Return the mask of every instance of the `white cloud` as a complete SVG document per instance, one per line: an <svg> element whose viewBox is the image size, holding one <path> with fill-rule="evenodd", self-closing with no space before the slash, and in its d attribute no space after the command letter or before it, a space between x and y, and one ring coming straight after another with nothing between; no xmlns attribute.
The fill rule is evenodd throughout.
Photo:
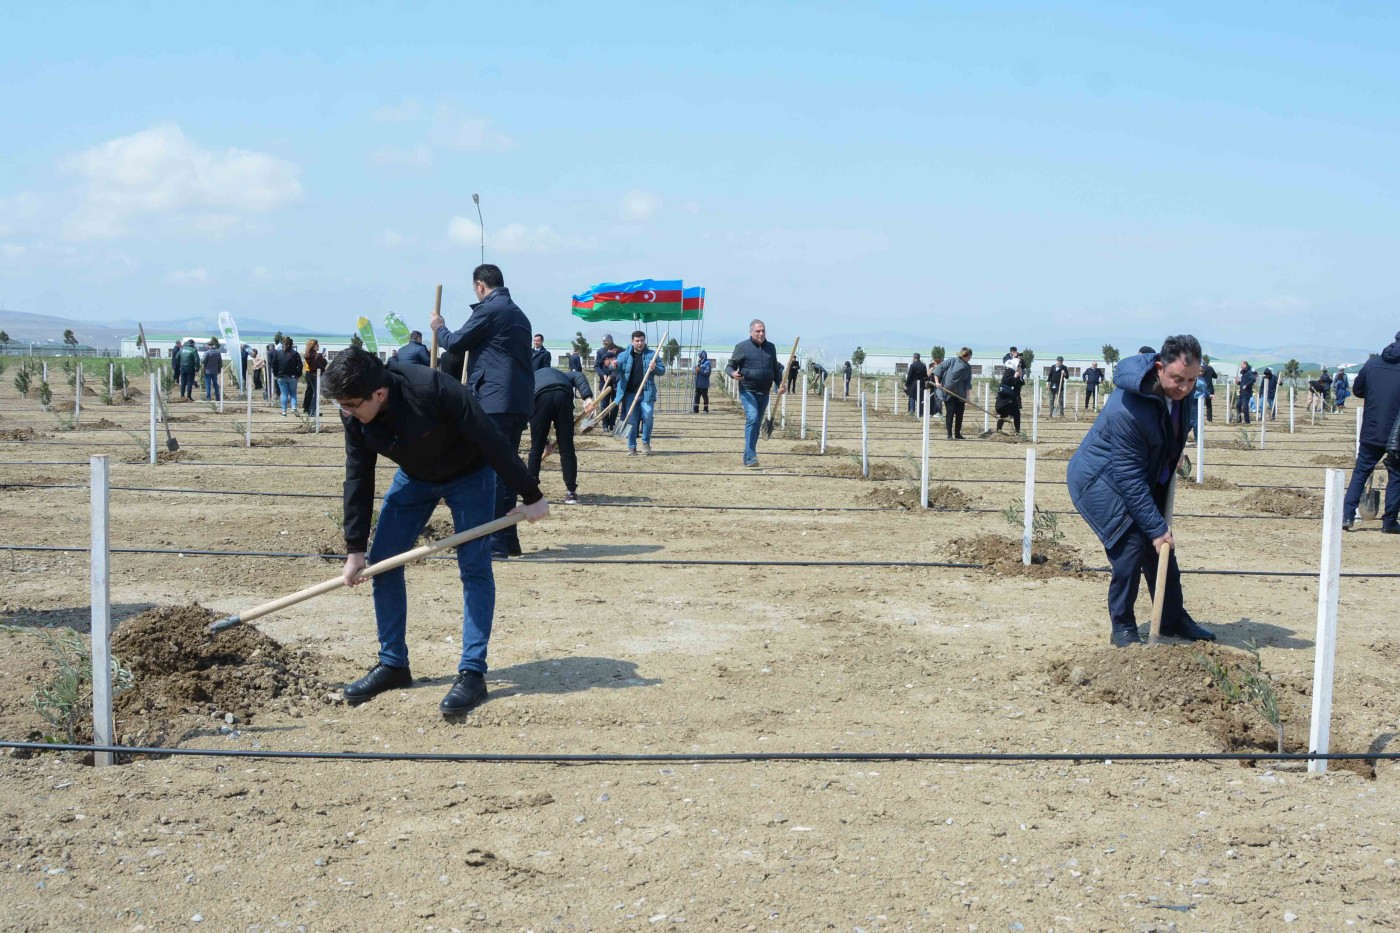
<svg viewBox="0 0 1400 933"><path fill-rule="evenodd" d="M417 169L428 168L433 162L433 153L430 147L424 144L409 148L400 148L392 146L385 146L375 150L370 157L372 163L377 166L386 166L401 165Z"/></svg>
<svg viewBox="0 0 1400 933"><path fill-rule="evenodd" d="M597 245L593 237L572 237L559 234L549 226L542 224L534 226L518 223L509 223L497 230L490 231L486 240L487 249L508 253L548 253L564 251L590 249ZM481 229L475 222L464 216L455 216L450 220L447 231L448 239L461 246L479 248L481 244Z"/></svg>
<svg viewBox="0 0 1400 933"><path fill-rule="evenodd" d="M198 147L177 125L166 124L109 141L68 159L62 168L82 178L84 203L69 225L69 235L78 238L102 238L126 235L130 221L143 216L173 216L194 222L201 229L228 230L247 215L267 213L297 201L303 196L297 164L263 153L235 148L218 151Z"/></svg>
<svg viewBox="0 0 1400 933"><path fill-rule="evenodd" d="M449 116L445 122L454 123L449 130L450 145L457 149L466 151L504 152L514 148L515 144L511 137L495 129L488 120L477 118L462 118L454 121Z"/></svg>
<svg viewBox="0 0 1400 933"><path fill-rule="evenodd" d="M164 277L165 283L171 285L200 285L207 284L212 280L209 272L204 267L192 268L194 269L172 271Z"/></svg>
<svg viewBox="0 0 1400 933"><path fill-rule="evenodd" d="M825 227L802 229L776 227L754 233L744 234L730 238L739 255L758 262L774 264L806 264L823 265L886 251L890 244L889 236L881 232L864 228L844 229Z"/></svg>
<svg viewBox="0 0 1400 933"><path fill-rule="evenodd" d="M624 194L619 203L619 214L624 220L636 222L649 220L655 216L660 207L661 203L659 196L652 192L641 189L632 189Z"/></svg>

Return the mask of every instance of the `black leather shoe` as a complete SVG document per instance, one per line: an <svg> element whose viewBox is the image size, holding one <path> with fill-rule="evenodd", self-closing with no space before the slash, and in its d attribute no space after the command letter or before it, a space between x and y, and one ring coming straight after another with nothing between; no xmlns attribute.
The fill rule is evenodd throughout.
<svg viewBox="0 0 1400 933"><path fill-rule="evenodd" d="M472 671L460 671L453 685L440 703L440 710L444 716L453 716L465 714L487 698L487 688L483 674Z"/></svg>
<svg viewBox="0 0 1400 933"><path fill-rule="evenodd" d="M1350 532L1355 530L1355 519L1344 519L1342 526L1343 531Z"/></svg>
<svg viewBox="0 0 1400 933"><path fill-rule="evenodd" d="M1111 638L1112 644L1116 647L1122 648L1143 644L1136 625L1114 623L1112 627Z"/></svg>
<svg viewBox="0 0 1400 933"><path fill-rule="evenodd" d="M1206 641L1211 642L1216 641L1216 635L1212 632L1199 625L1192 620L1188 619L1170 627L1163 625L1161 632L1162 636L1198 641Z"/></svg>
<svg viewBox="0 0 1400 933"><path fill-rule="evenodd" d="M377 663L365 676L343 687L343 696L348 704L357 705L366 701L381 693L389 690L409 687L412 683L412 676L409 667L393 667Z"/></svg>
<svg viewBox="0 0 1400 933"><path fill-rule="evenodd" d="M1381 531L1385 534L1400 534L1400 523L1387 524L1383 524Z"/></svg>

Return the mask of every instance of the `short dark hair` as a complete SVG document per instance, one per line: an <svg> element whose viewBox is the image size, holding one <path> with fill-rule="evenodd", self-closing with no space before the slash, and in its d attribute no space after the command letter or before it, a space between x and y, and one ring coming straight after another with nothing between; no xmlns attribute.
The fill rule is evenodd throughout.
<svg viewBox="0 0 1400 933"><path fill-rule="evenodd" d="M377 355L355 346L351 346L339 353L322 374L322 390L326 396L335 399L364 399L386 384L384 365Z"/></svg>
<svg viewBox="0 0 1400 933"><path fill-rule="evenodd" d="M1202 362L1202 351L1198 340L1194 336L1187 334L1170 336L1164 342L1159 352L1159 360L1164 367L1173 363L1179 359L1183 359L1189 364Z"/></svg>
<svg viewBox="0 0 1400 933"><path fill-rule="evenodd" d="M473 281L481 283L487 287L493 289L503 287L505 283L500 269L494 264L481 264L473 270Z"/></svg>
<svg viewBox="0 0 1400 933"><path fill-rule="evenodd" d="M1010 352L1015 352L1017 351L1017 347L1013 345L1009 347Z"/></svg>
<svg viewBox="0 0 1400 933"><path fill-rule="evenodd" d="M912 356L913 361L914 360L918 360L920 359L920 355L918 352L914 352Z"/></svg>
<svg viewBox="0 0 1400 933"><path fill-rule="evenodd" d="M1138 352L1139 354L1148 353L1155 353L1157 349L1149 345L1144 345L1139 348Z"/></svg>
<svg viewBox="0 0 1400 933"><path fill-rule="evenodd" d="M417 342L421 341L422 337L422 332L418 330L414 330L410 332L410 342Z"/></svg>
<svg viewBox="0 0 1400 933"><path fill-rule="evenodd" d="M283 341L283 346L285 350L294 350L294 341L292 337L288 336L284 336Z"/></svg>
<svg viewBox="0 0 1400 933"><path fill-rule="evenodd" d="M542 339L540 340L544 340L543 334L537 333L532 336Z"/></svg>
<svg viewBox="0 0 1400 933"><path fill-rule="evenodd" d="M643 330L634 330L631 335L632 338L641 337L645 340L647 336Z"/></svg>

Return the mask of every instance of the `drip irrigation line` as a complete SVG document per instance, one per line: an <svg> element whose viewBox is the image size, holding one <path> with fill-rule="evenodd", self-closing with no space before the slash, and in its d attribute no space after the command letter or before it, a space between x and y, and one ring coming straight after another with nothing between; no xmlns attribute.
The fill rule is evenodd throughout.
<svg viewBox="0 0 1400 933"><path fill-rule="evenodd" d="M1010 763L1051 762L1107 762L1257 761L1306 762L1317 760L1370 762L1400 760L1400 752L1327 753L1215 752L1134 752L1116 753L1094 752L788 752L532 754L273 750L261 749L218 749L179 747L155 747L7 741L0 741L0 748L35 751L102 752L123 755L336 761L436 762L486 764L707 764L809 762L987 762Z"/></svg>
<svg viewBox="0 0 1400 933"><path fill-rule="evenodd" d="M985 569L983 564L942 561L868 560L864 561L811 559L706 559L687 557L638 559L581 557L544 557L526 556L509 559L514 564L568 564L646 566L796 567L855 568ZM342 553L323 553L112 547L110 553L170 555L190 557L236 557L339 560L347 556ZM1315 577L1318 572L1311 570L1182 569L1182 575L1269 577ZM88 547L76 546L0 544L0 551L82 553L90 551ZM1400 579L1400 572L1366 571L1341 571L1340 577L1363 579ZM1109 567L1085 567L1082 573L1109 574ZM453 556L430 556L421 561L456 561Z"/></svg>
<svg viewBox="0 0 1400 933"><path fill-rule="evenodd" d="M933 506L928 509L898 506L833 506L746 505L664 503L584 502L581 507L732 511L820 512L885 512L903 514L939 513L958 514L1001 514L1005 510L994 508L949 508ZM341 493L323 493L221 490L166 487L114 486L108 487L113 491L165 494L342 499ZM1289 520L1316 521L1316 516L1262 514L1258 515L1238 514L1175 512L1177 516L1186 518L1236 520ZM71 489L87 489L87 483L0 483L0 490L11 488Z"/></svg>

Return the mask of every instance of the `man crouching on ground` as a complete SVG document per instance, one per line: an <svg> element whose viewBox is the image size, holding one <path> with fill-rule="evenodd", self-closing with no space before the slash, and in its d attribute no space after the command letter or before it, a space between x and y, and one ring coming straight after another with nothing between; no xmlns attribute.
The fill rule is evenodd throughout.
<svg viewBox="0 0 1400 933"><path fill-rule="evenodd" d="M1169 336L1158 353L1142 353L1118 363L1113 381L1117 387L1068 464L1068 487L1075 507L1102 541L1112 568L1108 594L1112 643L1119 648L1141 643L1134 614L1140 574L1145 575L1150 594L1155 586L1159 549L1175 542L1164 514L1169 484L1184 448L1187 426L1186 404L1201 369L1201 346L1192 335ZM1169 557L1161 635L1213 642L1214 634L1195 623L1185 609L1175 547Z"/></svg>
<svg viewBox="0 0 1400 933"><path fill-rule="evenodd" d="M526 504L510 511L534 522L549 516L548 502L520 459L465 385L441 371L406 363L383 364L375 355L352 347L340 353L323 374L323 391L339 405L345 429L346 467L344 490L345 582L352 587L364 581L356 577L366 566L366 548L370 535L377 457L382 454L400 466L383 498L367 560L375 564L412 548L439 502L447 501L457 533L493 521L496 476L500 474ZM455 682L439 706L444 716L462 715L486 698L486 659L494 612L495 592L489 535L466 543L455 549L463 591L462 651ZM378 661L364 677L344 687L345 701L357 705L387 690L409 687L412 683L406 641L407 600L403 567L372 577L373 598L380 648Z"/></svg>

